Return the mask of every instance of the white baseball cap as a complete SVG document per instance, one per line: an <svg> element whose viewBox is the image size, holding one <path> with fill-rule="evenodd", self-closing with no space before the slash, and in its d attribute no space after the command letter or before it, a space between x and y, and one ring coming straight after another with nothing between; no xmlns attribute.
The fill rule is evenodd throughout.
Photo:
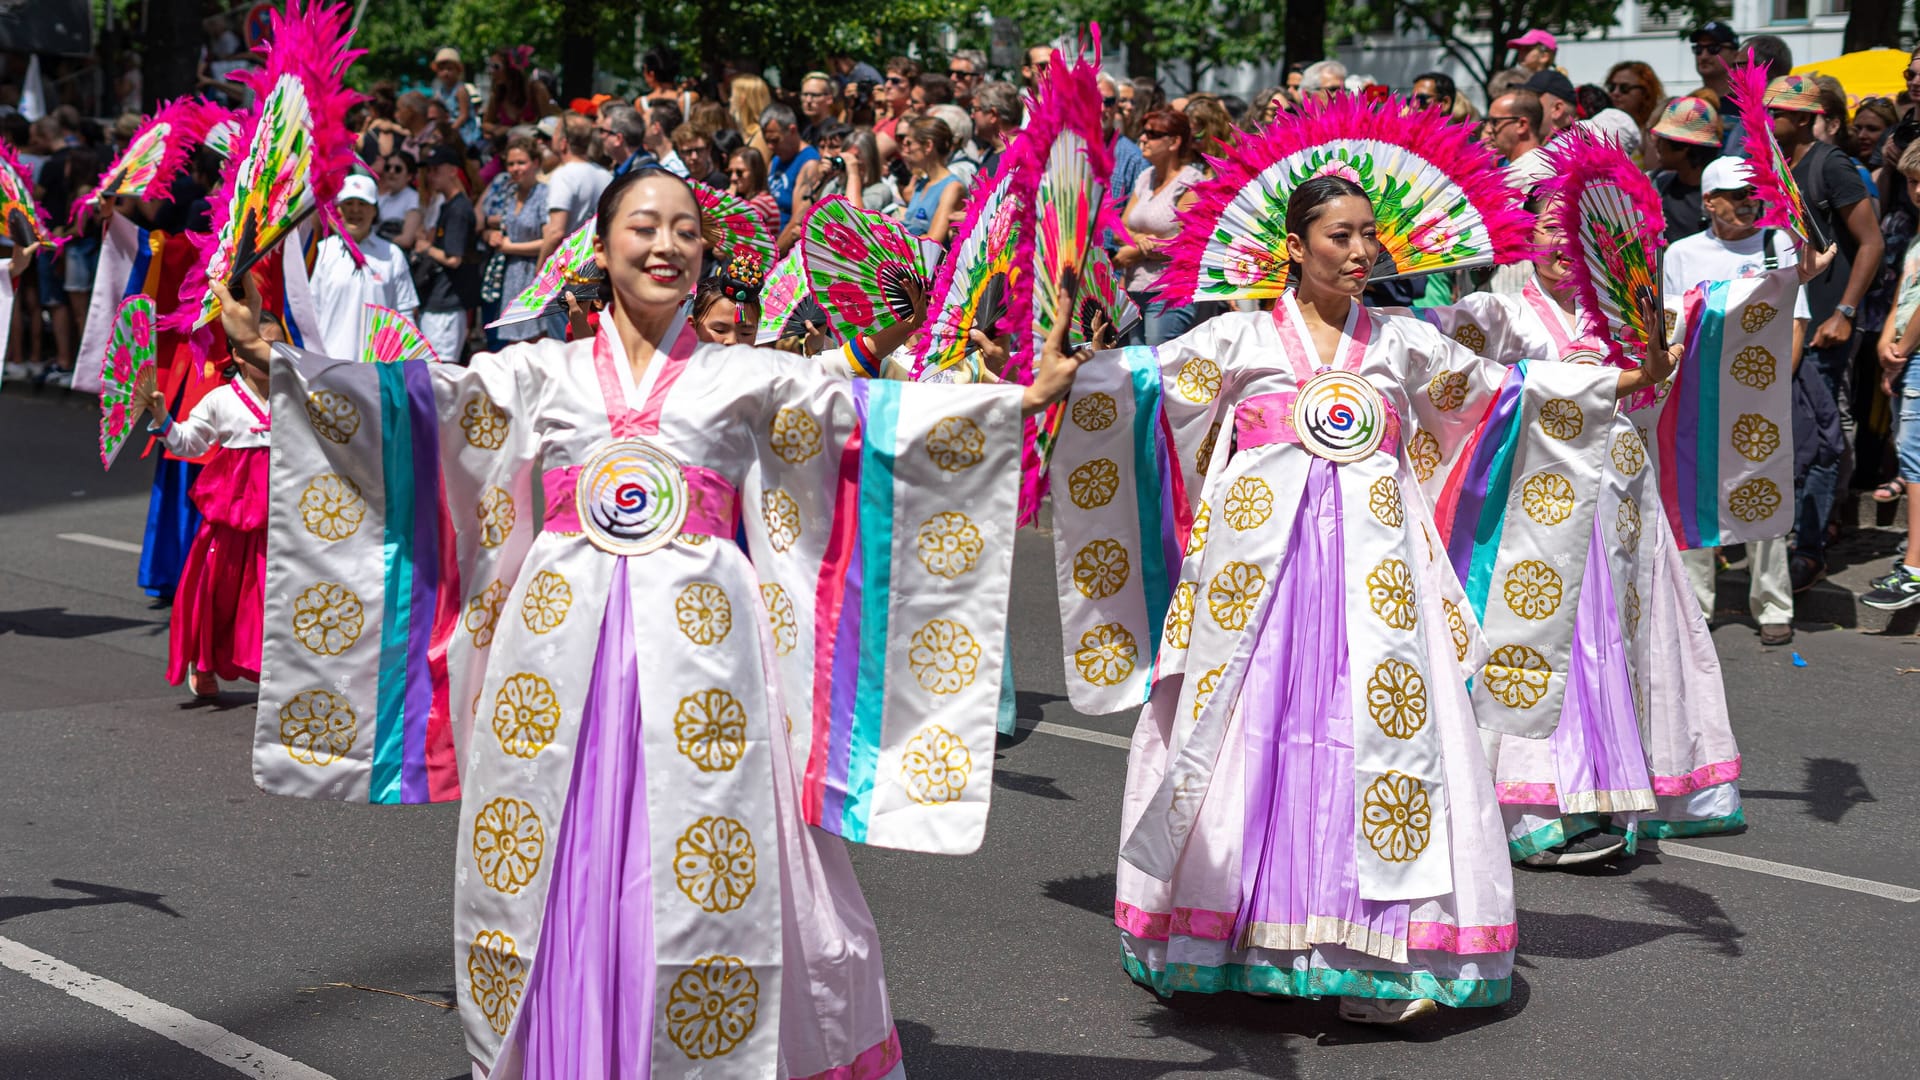
<svg viewBox="0 0 1920 1080"><path fill-rule="evenodd" d="M1701 182L1701 191L1708 192L1741 190L1752 186L1751 169L1745 160L1731 156L1722 156L1711 161L1703 170Z"/></svg>
<svg viewBox="0 0 1920 1080"><path fill-rule="evenodd" d="M353 174L346 177L342 184L341 190L335 201L337 204L357 199L372 205L378 205L378 191L374 180L370 177L358 174Z"/></svg>

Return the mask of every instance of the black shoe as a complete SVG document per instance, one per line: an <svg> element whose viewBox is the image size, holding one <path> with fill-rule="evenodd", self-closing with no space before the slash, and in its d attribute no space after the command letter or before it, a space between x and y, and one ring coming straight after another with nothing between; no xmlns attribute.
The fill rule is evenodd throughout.
<svg viewBox="0 0 1920 1080"><path fill-rule="evenodd" d="M1803 593L1827 576L1827 569L1823 561L1807 556L1793 556L1790 561L1790 571L1791 591L1795 594Z"/></svg>
<svg viewBox="0 0 1920 1080"><path fill-rule="evenodd" d="M1874 583L1874 588L1861 598L1861 602L1878 610L1895 611L1920 604L1920 569L1902 565L1892 574Z"/></svg>
<svg viewBox="0 0 1920 1080"><path fill-rule="evenodd" d="M1627 840L1624 836L1596 829L1556 847L1523 858L1525 865L1545 867L1578 865L1606 859L1624 852Z"/></svg>
<svg viewBox="0 0 1920 1080"><path fill-rule="evenodd" d="M1794 631L1791 623L1778 623L1774 624L1762 624L1760 628L1760 642L1766 646L1778 646L1791 643L1794 637Z"/></svg>

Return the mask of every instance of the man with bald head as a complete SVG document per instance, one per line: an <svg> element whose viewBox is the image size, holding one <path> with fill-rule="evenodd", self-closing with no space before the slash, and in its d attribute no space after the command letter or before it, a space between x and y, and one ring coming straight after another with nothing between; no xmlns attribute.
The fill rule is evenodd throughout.
<svg viewBox="0 0 1920 1080"><path fill-rule="evenodd" d="M1510 183L1524 191L1551 173L1540 151L1547 135L1545 113L1541 96L1532 90L1515 89L1497 98L1490 104L1485 125L1486 144L1508 162Z"/></svg>

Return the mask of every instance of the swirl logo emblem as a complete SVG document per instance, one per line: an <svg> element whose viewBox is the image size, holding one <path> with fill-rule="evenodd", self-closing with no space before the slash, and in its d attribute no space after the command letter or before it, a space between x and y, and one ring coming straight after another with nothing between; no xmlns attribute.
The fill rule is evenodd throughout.
<svg viewBox="0 0 1920 1080"><path fill-rule="evenodd" d="M575 497L582 528L594 546L615 555L642 555L668 544L680 532L688 511L688 497L681 465L671 454L643 439L613 441L597 450L583 465L576 481Z"/></svg>
<svg viewBox="0 0 1920 1080"><path fill-rule="evenodd" d="M1350 371L1329 370L1312 377L1298 392L1292 410L1293 425L1302 446L1314 455L1339 463L1355 462L1370 456L1382 445L1386 432L1385 403L1378 389L1368 380Z"/></svg>

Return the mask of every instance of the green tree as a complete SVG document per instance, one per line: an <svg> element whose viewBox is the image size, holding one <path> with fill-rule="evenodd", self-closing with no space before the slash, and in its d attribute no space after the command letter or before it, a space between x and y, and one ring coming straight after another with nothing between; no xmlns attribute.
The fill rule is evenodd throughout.
<svg viewBox="0 0 1920 1080"><path fill-rule="evenodd" d="M1083 30L1090 23L1099 23L1106 49L1125 46L1130 74L1153 75L1164 65L1179 65L1186 72L1186 84L1169 88L1176 92L1198 90L1211 70L1244 62L1267 63L1285 55L1288 40L1285 12L1294 5L1278 5L1269 0L1068 0L1063 4L1038 0L1017 0L993 5L994 12L1016 20L1026 41L1036 43ZM1308 18L1306 34L1315 36ZM1303 9L1313 0L1303 0Z"/></svg>

